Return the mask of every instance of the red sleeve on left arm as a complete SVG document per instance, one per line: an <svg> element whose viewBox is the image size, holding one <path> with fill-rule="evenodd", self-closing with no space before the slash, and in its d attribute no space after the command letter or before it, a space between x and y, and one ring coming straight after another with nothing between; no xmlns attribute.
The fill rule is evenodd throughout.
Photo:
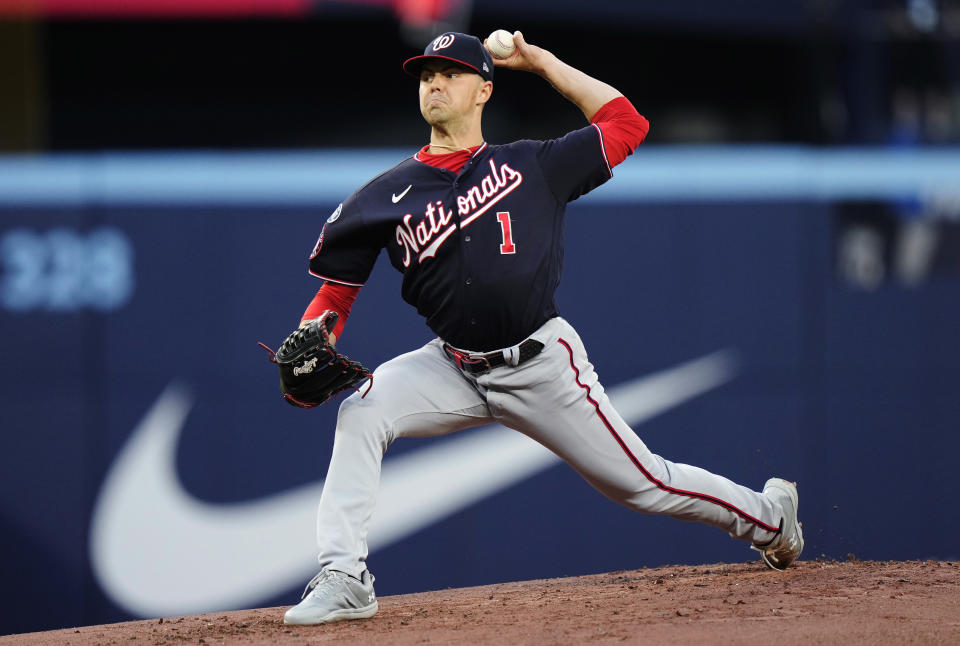
<svg viewBox="0 0 960 646"><path fill-rule="evenodd" d="M339 318L332 331L339 339L354 302L361 288L327 281L322 285L302 316L301 321L311 320L319 316L326 310L331 310L339 313Z"/></svg>
<svg viewBox="0 0 960 646"><path fill-rule="evenodd" d="M590 123L597 125L601 131L604 150L610 168L624 161L644 140L649 130L649 123L647 119L641 116L626 97L618 97L603 105L594 115Z"/></svg>

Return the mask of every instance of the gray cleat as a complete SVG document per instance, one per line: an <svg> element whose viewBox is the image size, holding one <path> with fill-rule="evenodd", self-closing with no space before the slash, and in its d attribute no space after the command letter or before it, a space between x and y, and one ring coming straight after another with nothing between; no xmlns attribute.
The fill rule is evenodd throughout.
<svg viewBox="0 0 960 646"><path fill-rule="evenodd" d="M372 617L379 610L373 586L374 578L366 569L359 580L340 571L324 569L311 580L304 591L301 602L287 611L284 616L284 624L310 625L334 622L344 620Z"/></svg>
<svg viewBox="0 0 960 646"><path fill-rule="evenodd" d="M763 490L764 495L782 508L783 514L780 533L769 544L760 546L754 544L753 548L761 553L762 560L772 569L782 571L794 562L800 555L804 546L801 524L798 520L798 496L796 484L779 478L771 478L765 484Z"/></svg>

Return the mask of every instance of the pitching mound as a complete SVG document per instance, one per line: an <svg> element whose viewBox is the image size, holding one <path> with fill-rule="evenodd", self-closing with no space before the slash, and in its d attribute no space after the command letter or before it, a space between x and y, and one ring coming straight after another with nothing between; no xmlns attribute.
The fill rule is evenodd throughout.
<svg viewBox="0 0 960 646"><path fill-rule="evenodd" d="M364 643L391 644L577 644L581 643L734 644L780 643L785 644L960 644L960 563L935 561L869 562L803 561L784 573L772 572L758 563L665 567L570 578L521 582L380 598L380 612L372 619L313 627L289 627L282 624L283 607L123 623L0 637L0 644L57 645L281 644Z"/></svg>

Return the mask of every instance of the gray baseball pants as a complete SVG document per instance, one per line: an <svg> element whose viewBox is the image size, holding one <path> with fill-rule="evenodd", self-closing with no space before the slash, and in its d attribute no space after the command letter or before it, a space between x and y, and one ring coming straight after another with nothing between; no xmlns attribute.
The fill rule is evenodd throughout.
<svg viewBox="0 0 960 646"><path fill-rule="evenodd" d="M471 427L497 422L521 432L556 454L608 498L639 512L661 514L716 526L734 537L762 545L776 537L783 511L764 495L695 466L669 462L651 452L611 405L575 329L558 316L545 324L530 337L545 344L542 352L519 366L504 365L477 376L460 369L437 338L418 349L392 359L376 369L372 387L364 398L358 392L342 402L339 412L332 457L319 505L317 533L320 565L359 577L366 568L367 534L378 495L381 461L389 445L398 438L438 436Z"/></svg>

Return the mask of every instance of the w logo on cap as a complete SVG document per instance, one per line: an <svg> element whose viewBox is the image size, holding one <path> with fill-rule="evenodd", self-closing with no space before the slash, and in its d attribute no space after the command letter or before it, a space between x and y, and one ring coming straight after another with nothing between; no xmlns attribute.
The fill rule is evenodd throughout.
<svg viewBox="0 0 960 646"><path fill-rule="evenodd" d="M453 34L445 34L435 39L432 50L436 51L447 48L454 43L455 37Z"/></svg>

